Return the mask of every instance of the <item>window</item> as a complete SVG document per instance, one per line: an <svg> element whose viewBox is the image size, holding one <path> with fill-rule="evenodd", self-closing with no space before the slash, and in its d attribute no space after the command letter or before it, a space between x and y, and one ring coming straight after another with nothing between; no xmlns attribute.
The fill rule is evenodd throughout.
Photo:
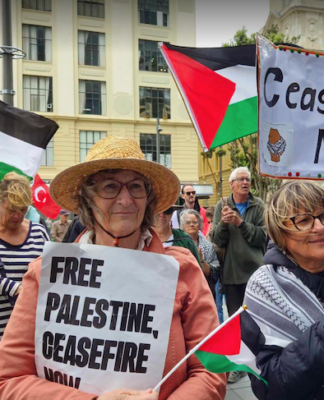
<svg viewBox="0 0 324 400"><path fill-rule="evenodd" d="M104 1L105 0L78 0L78 14L79 16L83 16L101 18L105 18Z"/></svg>
<svg viewBox="0 0 324 400"><path fill-rule="evenodd" d="M100 140L104 138L106 136L106 132L94 131L80 131L79 142L80 162L84 162L87 154L91 147Z"/></svg>
<svg viewBox="0 0 324 400"><path fill-rule="evenodd" d="M79 80L79 114L87 114L106 115L106 84L105 82L85 80Z"/></svg>
<svg viewBox="0 0 324 400"><path fill-rule="evenodd" d="M78 31L78 42L79 52L78 50L79 58L79 65L105 66L105 34L101 33L85 31Z"/></svg>
<svg viewBox="0 0 324 400"><path fill-rule="evenodd" d="M147 160L152 161L157 161L156 140L156 134L140 134L140 145L141 149ZM166 167L171 168L171 135L162 134L164 135L160 135L160 163Z"/></svg>
<svg viewBox="0 0 324 400"><path fill-rule="evenodd" d="M32 111L49 112L53 112L53 98L52 77L26 76L26 74L23 78L23 105L25 110Z"/></svg>
<svg viewBox="0 0 324 400"><path fill-rule="evenodd" d="M146 87L140 87L140 117L147 118L155 118L159 117L165 119L171 119L170 102L170 89L166 89Z"/></svg>
<svg viewBox="0 0 324 400"><path fill-rule="evenodd" d="M139 19L140 23L153 25L164 26L169 26L169 0L138 0L138 7Z"/></svg>
<svg viewBox="0 0 324 400"><path fill-rule="evenodd" d="M51 12L51 0L22 0L22 8L27 9L31 9L40 11L44 11Z"/></svg>
<svg viewBox="0 0 324 400"><path fill-rule="evenodd" d="M139 40L139 69L145 71L164 72L168 72L168 67L158 47L158 42L146 40Z"/></svg>
<svg viewBox="0 0 324 400"><path fill-rule="evenodd" d="M42 158L41 165L42 166L46 166L53 167L54 165L54 142L53 137L48 144Z"/></svg>
<svg viewBox="0 0 324 400"><path fill-rule="evenodd" d="M29 25L23 24L23 49L26 53L26 59L31 60L41 61L45 61L50 62L52 58L52 29L48 27L40 26Z"/></svg>

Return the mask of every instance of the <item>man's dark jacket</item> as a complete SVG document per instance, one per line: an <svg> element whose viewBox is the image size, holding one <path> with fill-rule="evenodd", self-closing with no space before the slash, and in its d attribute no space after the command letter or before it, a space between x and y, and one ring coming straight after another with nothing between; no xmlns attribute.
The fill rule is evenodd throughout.
<svg viewBox="0 0 324 400"><path fill-rule="evenodd" d="M210 236L212 242L216 243L219 248L226 247L224 266L223 264L222 284L246 284L250 277L263 263L263 256L265 248L266 238L266 231L264 217L264 204L261 199L249 194L249 205L244 213L241 217L245 223L240 228L233 224L226 224L221 221L222 202L220 200L216 207L213 222L213 227ZM227 204L233 210L239 213L232 196L227 198Z"/></svg>
<svg viewBox="0 0 324 400"><path fill-rule="evenodd" d="M311 326L302 334L301 338L291 343L285 348L274 346L265 346L259 353L257 357L257 363L262 372L262 376L268 381L268 388L262 381L251 375L252 388L254 393L259 400L324 400L324 320L315 323ZM271 264L275 266L285 266L305 284L323 303L324 299L324 273L314 274L310 273L296 265L281 252L276 246L272 246L265 255L264 260L264 264Z"/></svg>

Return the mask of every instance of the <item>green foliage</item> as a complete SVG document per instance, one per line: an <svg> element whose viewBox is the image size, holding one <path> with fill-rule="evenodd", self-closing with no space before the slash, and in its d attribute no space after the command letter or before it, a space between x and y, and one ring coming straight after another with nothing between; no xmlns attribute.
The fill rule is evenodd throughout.
<svg viewBox="0 0 324 400"><path fill-rule="evenodd" d="M247 30L243 25L242 29L238 30L234 36L233 41L232 39L229 43L225 43L221 46L224 47L237 46L255 44L256 42L256 33L252 33L250 37L248 37ZM263 33L263 37L264 36L274 43L284 43L297 44L301 36L290 38L279 32L279 28L278 25L272 25L270 29Z"/></svg>

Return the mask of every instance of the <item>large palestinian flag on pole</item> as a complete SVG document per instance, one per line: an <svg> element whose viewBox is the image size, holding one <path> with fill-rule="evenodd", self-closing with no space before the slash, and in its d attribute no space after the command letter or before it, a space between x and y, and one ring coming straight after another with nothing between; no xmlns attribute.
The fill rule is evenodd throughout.
<svg viewBox="0 0 324 400"><path fill-rule="evenodd" d="M167 63L184 101L201 143L205 151L217 147L253 133L257 132L258 119L257 114L258 107L257 100L256 71L256 45L215 48L193 48L176 46L161 42L160 49Z"/></svg>
<svg viewBox="0 0 324 400"><path fill-rule="evenodd" d="M0 180L9 172L14 171L25 176L30 180L35 176L40 166L43 155L45 151L46 147L58 128L58 125L53 121L37 114L9 106L5 103L0 101Z"/></svg>

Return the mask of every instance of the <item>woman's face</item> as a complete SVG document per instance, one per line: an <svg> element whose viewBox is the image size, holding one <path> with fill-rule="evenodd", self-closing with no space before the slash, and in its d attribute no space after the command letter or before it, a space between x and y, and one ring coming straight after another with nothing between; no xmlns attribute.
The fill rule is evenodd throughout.
<svg viewBox="0 0 324 400"><path fill-rule="evenodd" d="M103 198L95 194L93 198L94 205L101 211L101 219L97 211L93 210L95 217L103 226L109 232L116 237L125 236L135 231L141 227L145 213L147 202L147 197L138 199L133 197L126 186L123 186L119 194L116 198L110 199ZM107 192L116 185L116 181L123 184L131 183L133 188L140 188L144 183L143 177L139 174L130 170L123 170L115 173L99 172L93 178L93 182L97 182L97 187L102 189L107 188Z"/></svg>
<svg viewBox="0 0 324 400"><path fill-rule="evenodd" d="M288 251L302 268L310 272L316 273L324 270L324 227L319 219L315 219L314 226L309 230L303 232L296 229L292 221L288 221L284 224L289 228L293 230L288 233L285 233L285 238L286 246ZM318 209L312 215L316 216L321 214L324 210ZM302 210L299 215L306 214ZM298 219L294 220L298 222Z"/></svg>
<svg viewBox="0 0 324 400"><path fill-rule="evenodd" d="M7 199L2 203L0 203L0 225L5 228L11 230L15 230L19 228L23 221L26 213L29 207L25 207L20 210L20 212L14 211L12 209L10 203L8 199Z"/></svg>
<svg viewBox="0 0 324 400"><path fill-rule="evenodd" d="M186 217L186 221L184 227L185 232L186 232L190 235L194 235L195 237L198 233L199 229L199 224L198 220L196 216L192 214L187 214Z"/></svg>

